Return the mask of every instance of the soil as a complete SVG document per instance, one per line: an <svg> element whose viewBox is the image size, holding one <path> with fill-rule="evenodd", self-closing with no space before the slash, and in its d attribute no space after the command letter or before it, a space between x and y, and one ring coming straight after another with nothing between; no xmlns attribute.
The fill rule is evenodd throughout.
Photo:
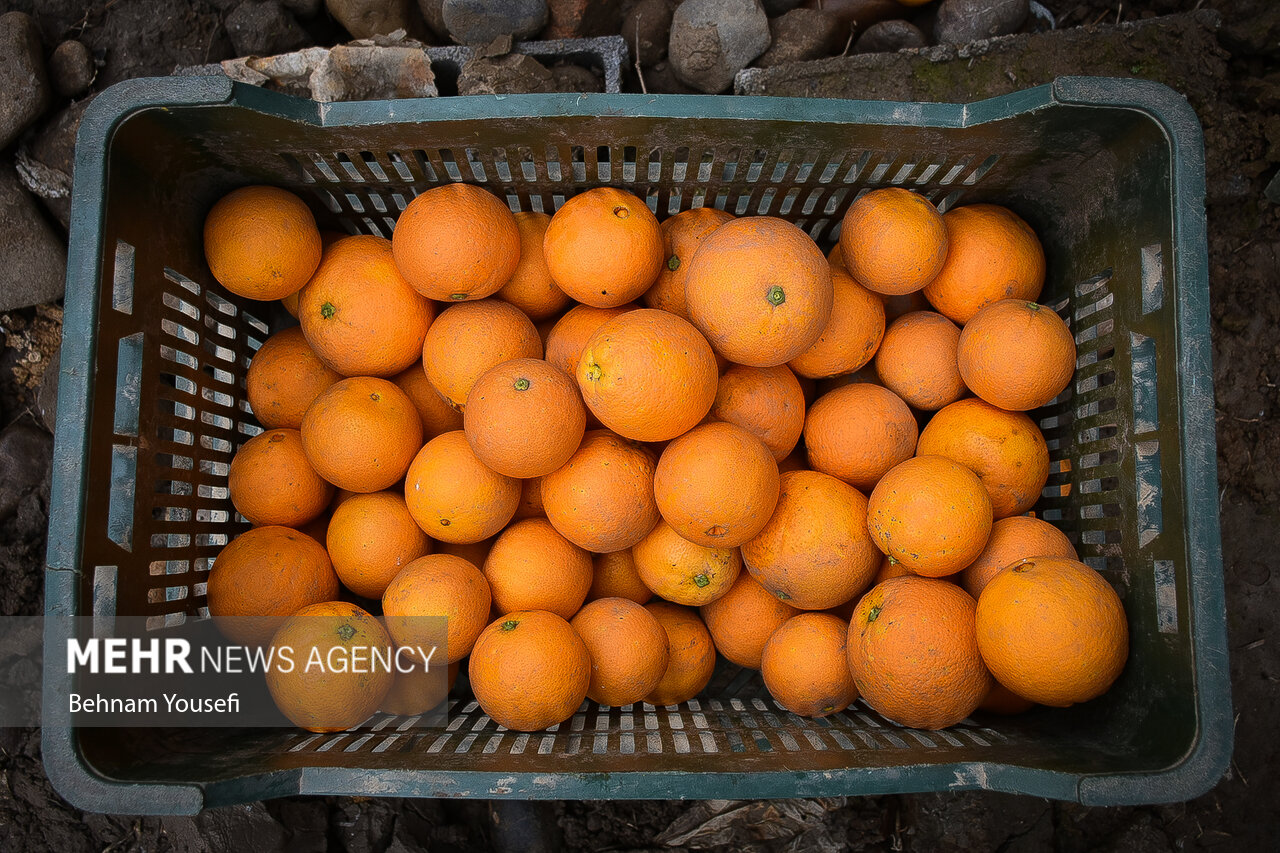
<svg viewBox="0 0 1280 853"><path fill-rule="evenodd" d="M1280 208L1264 199L1264 189L1280 167L1280 44L1276 10L1268 0L1043 0L1063 28L1085 25L1102 32L1113 24L1201 8L1220 13L1222 26L1204 25L1205 37L1169 40L1161 63L1131 67L1132 75L1159 78L1184 90L1205 127L1220 499L1236 735L1235 758L1225 778L1212 791L1191 802L1151 807L1097 808L991 793L871 797L818 803L803 814L807 831L795 838L766 840L752 830L752 822L784 820L786 804L695 804L675 802L562 802L523 808L523 817L541 817L544 837L529 835L521 846L574 851L664 849L834 850L1171 851L1272 849L1280 831L1276 807L1280 755L1271 729L1280 712L1280 639L1275 604L1280 575L1274 568L1280 548L1280 423L1275 414L1280 392L1280 295ZM38 729L0 729L0 850L103 851L342 850L346 851L483 850L504 843L503 825L483 802L328 797L283 799L209 811L192 819L87 814L68 805L52 790L41 765ZM112 0L94 3L14 1L0 7L34 12L49 46L68 36L81 37L103 62L95 91L116 80L229 57L231 49L220 20L233 3L201 0ZM43 607L42 569L48 499L47 485L30 491L0 527L0 615L39 614ZM52 309L42 307L2 317L5 347L0 359L0 416L5 424L31 417L39 360L48 358ZM744 817L709 847L695 838L676 848L662 846L672 827L736 810ZM1052 35L1072 52L1053 58L1068 73L1096 73L1096 64L1078 30ZM324 14L306 25L318 43L334 43L341 35ZM994 81L966 93L972 100L1003 91ZM928 83L908 77L899 83L909 92Z"/></svg>

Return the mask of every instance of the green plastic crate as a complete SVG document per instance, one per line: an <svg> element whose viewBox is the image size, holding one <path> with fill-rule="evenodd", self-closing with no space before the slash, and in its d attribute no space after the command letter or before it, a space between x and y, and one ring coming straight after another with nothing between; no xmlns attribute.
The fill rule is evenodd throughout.
<svg viewBox="0 0 1280 853"><path fill-rule="evenodd" d="M585 706L554 732L520 734L501 730L466 696L454 697L448 728L414 729L383 715L348 733L315 736L296 730L168 730L73 729L62 709L70 680L45 667L44 765L58 790L80 808L117 812L193 812L208 806L300 793L511 798L763 798L990 788L1095 804L1177 801L1212 787L1228 764L1232 740L1212 409L1202 142L1198 121L1181 95L1146 81L1076 78L970 105L636 95L547 95L314 104L214 77L123 82L99 96L82 121L77 156L46 588L48 615L146 614L157 628L206 616L203 581L220 546L243 529L226 495L225 474L233 450L255 430L242 390L249 357L283 312L231 296L213 282L202 258L201 223L212 202L238 184L290 186L310 202L323 226L387 235L407 200L430 185L459 180L483 185L518 209L552 210L574 192L605 183L645 196L661 217L698 204L789 218L829 247L847 205L865 188L897 184L922 192L945 208L964 200L1006 203L1027 219L1044 239L1050 273L1043 298L1070 322L1079 346L1078 375L1062 397L1038 412L1055 464L1038 511L1067 531L1085 559L1122 592L1130 622L1133 654L1123 675L1107 696L1078 708L972 719L940 733L901 729L861 704L825 720L800 720L772 702L756 673L723 666L703 695L679 708ZM46 650L62 649L61 621L48 620Z"/></svg>

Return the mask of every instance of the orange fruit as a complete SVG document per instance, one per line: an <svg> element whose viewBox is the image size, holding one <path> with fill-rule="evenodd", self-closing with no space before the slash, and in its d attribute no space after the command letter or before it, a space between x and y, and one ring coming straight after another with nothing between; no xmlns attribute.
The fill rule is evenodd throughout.
<svg viewBox="0 0 1280 853"><path fill-rule="evenodd" d="M591 657L591 677L587 693L588 698L602 705L623 706L640 701L658 686L666 671L668 663L668 637L656 618L640 604L625 598L613 597L587 603L570 622L586 646Z"/></svg>
<svg viewBox="0 0 1280 853"><path fill-rule="evenodd" d="M294 665L290 670L277 665L266 668L266 683L276 705L295 725L313 732L343 731L355 727L373 715L394 681L394 663L388 660L392 651L390 637L376 618L354 604L333 601L310 605L291 615L274 634L271 645L277 655L282 648L292 649ZM313 656L324 662L323 666L308 666ZM375 649L381 658L373 658Z"/></svg>
<svg viewBox="0 0 1280 853"><path fill-rule="evenodd" d="M993 714L1010 715L1022 713L1034 707L1035 703L1017 695L998 682L993 682L992 688L980 704L979 709Z"/></svg>
<svg viewBox="0 0 1280 853"><path fill-rule="evenodd" d="M392 376L406 369L420 358L425 335L435 316L435 305L418 293L403 279L393 259L390 241L380 237L364 235L343 238L326 249L319 268L300 294L299 319L305 337L320 359L345 376Z"/></svg>
<svg viewBox="0 0 1280 853"><path fill-rule="evenodd" d="M336 508L327 530L326 545L336 573L345 586L358 595L373 599L380 599L393 578L408 564L431 552L431 541L410 515L402 493L385 491L353 496Z"/></svg>
<svg viewBox="0 0 1280 853"><path fill-rule="evenodd" d="M816 379L854 372L872 359L885 333L885 307L881 298L860 285L844 271L832 269L833 303L830 318L817 341L802 353L790 360L789 365L798 375Z"/></svg>
<svg viewBox="0 0 1280 853"><path fill-rule="evenodd" d="M599 328L615 317L637 308L633 304L609 308L598 308L587 305L575 305L551 327L546 343L546 361L572 377L576 376L578 365L587 343Z"/></svg>
<svg viewBox="0 0 1280 853"><path fill-rule="evenodd" d="M510 521L520 500L521 485L519 480L502 475L485 466L474 454L462 430L441 434L426 444L412 461L405 479L405 496L409 511L420 527L437 540L460 543L477 542L494 535Z"/></svg>
<svg viewBox="0 0 1280 853"><path fill-rule="evenodd" d="M284 428L299 429L306 410L318 395L342 378L341 374L325 365L307 343L300 327L295 326L283 330L269 337L252 357L246 376L246 393L250 407L261 424L268 429Z"/></svg>
<svg viewBox="0 0 1280 853"><path fill-rule="evenodd" d="M433 546L435 553L448 554L459 557L478 567L483 565L497 536L481 540L477 542L461 543L442 541L435 542Z"/></svg>
<svg viewBox="0 0 1280 853"><path fill-rule="evenodd" d="M513 523L497 537L483 566L483 571L493 593L493 605L500 614L523 610L545 610L569 620L581 608L593 581L592 556L560 535L545 518L532 518Z"/></svg>
<svg viewBox="0 0 1280 853"><path fill-rule="evenodd" d="M887 555L882 555L879 567L869 586L870 589L893 577L912 576L915 574ZM830 608L826 608L824 612L837 616L847 623L852 619L853 612L861 598L860 594L856 594L845 602ZM942 580L951 580L951 578L945 578Z"/></svg>
<svg viewBox="0 0 1280 853"><path fill-rule="evenodd" d="M469 662L469 680L476 698L482 709L498 724L516 731L534 731L566 721L579 708L586 697L591 677L592 659L583 641L569 623L553 614L542 611L525 611L508 614L489 625L477 640Z"/></svg>
<svg viewBox="0 0 1280 853"><path fill-rule="evenodd" d="M788 620L768 639L762 654L761 671L765 685L774 699L787 710L804 717L823 717L843 710L857 698L858 693L849 670L847 652L848 623L826 613L802 613Z"/></svg>
<svg viewBox="0 0 1280 853"><path fill-rule="evenodd" d="M805 352L818 340L830 320L834 295L830 267L812 239L797 226L775 217L757 216L731 220L706 236L690 264L685 286L689 318L718 352L733 363L762 367L784 364Z"/></svg>
<svg viewBox="0 0 1280 853"><path fill-rule="evenodd" d="M851 205L843 218L839 240L843 264L852 277L869 290L886 295L900 295L920 290L936 276L943 266L948 250L948 232L942 216L928 199L902 188L890 187L868 192Z"/></svg>
<svg viewBox="0 0 1280 853"><path fill-rule="evenodd" d="M431 384L453 405L461 410L475 381L491 368L506 361L519 358L542 358L541 341L533 324L519 309L498 300L488 299L451 306L441 313L428 331L422 353L424 367Z"/></svg>
<svg viewBox="0 0 1280 853"><path fill-rule="evenodd" d="M299 430L278 429L262 433L246 441L233 456L228 475L229 495L238 512L255 525L301 525L319 516L328 508L333 496L333 486L319 475L308 461Z"/></svg>
<svg viewBox="0 0 1280 853"><path fill-rule="evenodd" d="M914 575L914 573L894 558L886 554L883 558L871 585L877 585L891 578Z"/></svg>
<svg viewBox="0 0 1280 853"><path fill-rule="evenodd" d="M603 324L588 341L576 369L576 379L586 404L606 427L629 439L652 442L668 440L688 431L705 417L715 399L719 377L711 346L691 324L668 312L641 308L621 315Z"/></svg>
<svg viewBox="0 0 1280 853"><path fill-rule="evenodd" d="M512 477L523 478L540 477L561 467L577 449L585 431L586 411L575 383L565 374L541 359L521 358L504 362L488 370L472 386L464 413L464 432L477 457L495 471Z"/></svg>
<svg viewBox="0 0 1280 853"><path fill-rule="evenodd" d="M700 613L719 653L732 663L752 669L760 669L764 647L771 635L790 618L800 612L769 592L748 573L742 573L728 591L713 601L700 607Z"/></svg>
<svg viewBox="0 0 1280 853"><path fill-rule="evenodd" d="M883 296L886 319L886 323L891 323L900 317L910 313L931 310L931 305L923 295L923 291L917 291L909 294L893 296Z"/></svg>
<svg viewBox="0 0 1280 853"><path fill-rule="evenodd" d="M440 673L441 667L432 665L428 671L416 656L411 660L406 652L399 665L407 671L396 670L392 686L378 707L384 713L399 716L415 716L425 714L445 702L449 693L454 687L460 667L460 661L444 666L444 675Z"/></svg>
<svg viewBox="0 0 1280 853"><path fill-rule="evenodd" d="M642 199L626 191L610 187L598 187L580 193L568 199L553 216L545 234L543 248L547 266L555 283L573 299L584 304L604 308L618 306L636 299L654 283L665 260L662 235L656 218Z"/></svg>
<svg viewBox="0 0 1280 853"><path fill-rule="evenodd" d="M266 186L246 186L231 192L214 204L203 225L204 256L214 278L231 293L257 300L281 299L303 288L321 261L321 239L312 212L299 197L283 189Z"/></svg>
<svg viewBox="0 0 1280 853"><path fill-rule="evenodd" d="M922 290L937 311L962 326L984 306L1000 300L1010 298L1033 302L1040 296L1045 278L1046 267L1044 251L1035 233L1028 224L1009 209L993 204L976 204L954 208L944 215L948 239L947 258L938 274Z"/></svg>
<svg viewBox="0 0 1280 853"><path fill-rule="evenodd" d="M654 594L644 583L638 572L632 548L616 552L592 555L593 573L592 582L587 594L587 601L594 601L602 598L621 597L643 604L651 600Z"/></svg>
<svg viewBox="0 0 1280 853"><path fill-rule="evenodd" d="M931 307L922 290L908 293L895 295L875 294L881 299L884 306L886 322L891 322L904 314L916 311L927 310ZM828 260L833 270L838 270L847 274L848 270L844 263L838 241L828 254Z"/></svg>
<svg viewBox="0 0 1280 853"><path fill-rule="evenodd" d="M210 617L226 639L239 644L256 645L268 642L279 626L292 614L306 606L336 599L339 593L339 583L325 548L311 537L286 527L266 525L240 534L219 552L207 578L207 603Z"/></svg>
<svg viewBox="0 0 1280 853"><path fill-rule="evenodd" d="M976 599L993 577L1006 567L1022 559L1044 557L1058 557L1078 559L1077 551L1065 534L1053 525L1043 520L1026 516L1014 516L995 520L987 544L981 554L961 572L959 579L962 586Z"/></svg>
<svg viewBox="0 0 1280 853"><path fill-rule="evenodd" d="M996 519L1028 512L1039 498L1049 476L1050 458L1044 437L1032 419L1022 413L1005 411L978 399L970 398L952 403L936 413L920 434L916 452L922 455L938 455L953 459L976 473L988 491Z"/></svg>
<svg viewBox="0 0 1280 853"><path fill-rule="evenodd" d="M521 255L521 238L515 216L499 199L479 187L460 183L451 183L428 189L409 203L398 220L391 240L395 261L405 279L423 296L444 302L456 302L486 297L498 291L514 275Z"/></svg>
<svg viewBox="0 0 1280 853"><path fill-rule="evenodd" d="M975 601L956 585L930 578L898 577L882 583L863 596L854 613L848 632L848 666L862 700L884 716L906 727L936 730L954 725L972 713L989 692L994 682L979 653L975 632Z"/></svg>
<svg viewBox="0 0 1280 853"><path fill-rule="evenodd" d="M522 479L521 484L521 492L520 501L513 519L518 520L536 517L545 517L545 512L543 507L541 489L541 477Z"/></svg>
<svg viewBox="0 0 1280 853"><path fill-rule="evenodd" d="M462 414L449 403L430 383L422 363L418 360L404 371L391 379L409 398L419 415L422 424L424 441L428 441L443 433L461 429L463 425Z"/></svg>
<svg viewBox="0 0 1280 853"><path fill-rule="evenodd" d="M867 494L888 470L909 458L916 452L918 429L915 418L904 401L890 390L870 383L854 383L833 390L819 398L808 411L804 427L805 443L810 466L814 469L838 478Z"/></svg>
<svg viewBox="0 0 1280 853"><path fill-rule="evenodd" d="M322 477L341 488L363 493L385 490L400 481L422 444L422 426L416 410L403 391L387 380L370 377L357 377L340 381L318 396L304 417L301 433L303 447L312 466Z"/></svg>
<svg viewBox="0 0 1280 853"><path fill-rule="evenodd" d="M754 537L768 522L778 501L779 479L776 460L759 438L736 424L712 422L697 427L672 441L663 452L656 469L654 484L655 497L662 516L681 536L697 544L719 548L733 548Z"/></svg>
<svg viewBox="0 0 1280 853"><path fill-rule="evenodd" d="M771 593L796 608L818 610L841 604L867 587L880 564L880 554L867 531L867 499L854 488L826 474L813 471L795 471L783 475L777 509L757 536L742 545L742 559L749 572Z"/></svg>
<svg viewBox="0 0 1280 853"><path fill-rule="evenodd" d="M543 477L542 495L547 518L562 535L580 547L598 553L607 553L631 547L650 532L660 517L654 496L653 482L655 463L649 451L605 430L587 432L578 450L563 467Z"/></svg>
<svg viewBox="0 0 1280 853"><path fill-rule="evenodd" d="M977 643L984 661L998 681L1019 696L1036 703L1060 708L1087 701L1103 694L1121 674L1128 656L1128 630L1125 612L1118 594L1097 571L1074 559L1059 557L1037 557L1018 561L998 573L982 591L977 610Z"/></svg>
<svg viewBox="0 0 1280 853"><path fill-rule="evenodd" d="M966 389L957 361L961 331L950 321L937 313L921 311L903 315L889 325L875 358L875 368L882 384L893 391L911 406L926 411L935 411L961 398Z"/></svg>
<svg viewBox="0 0 1280 853"><path fill-rule="evenodd" d="M941 456L917 456L902 463L887 472L872 491L868 505L868 528L879 549L897 560L916 574L932 577L941 577L961 570L979 556L987 543L993 520L990 498L978 477L959 463Z"/></svg>
<svg viewBox="0 0 1280 853"><path fill-rule="evenodd" d="M738 548L710 547L694 543L680 536L668 523L660 520L650 533L631 549L636 571L645 587L662 598L677 604L702 606L725 594L736 581L741 569L741 557Z"/></svg>
<svg viewBox="0 0 1280 853"><path fill-rule="evenodd" d="M716 652L712 637L695 610L665 601L654 601L645 607L665 631L667 642L668 661L665 671L657 685L644 697L644 701L655 706L670 706L686 702L698 695L709 683L715 667Z"/></svg>
<svg viewBox="0 0 1280 853"><path fill-rule="evenodd" d="M663 239L665 259L656 280L643 296L642 301L649 308L667 311L684 319L689 319L685 293L685 280L692 257L707 235L733 218L732 214L713 208L702 207L683 211L663 221L659 226Z"/></svg>
<svg viewBox="0 0 1280 853"><path fill-rule="evenodd" d="M543 250L543 240L551 218L548 214L537 212L519 212L514 214L520 237L520 258L512 276L494 296L515 306L536 322L553 317L569 306L571 299L555 283L547 266Z"/></svg>
<svg viewBox="0 0 1280 853"><path fill-rule="evenodd" d="M1011 299L995 302L981 309L965 326L958 343L958 367L965 384L983 400L1000 408L1015 411L1025 411L1046 405L1069 386L1076 367L1076 348L1074 338L1063 320L1051 308L1022 300Z"/></svg>
<svg viewBox="0 0 1280 853"><path fill-rule="evenodd" d="M432 658L433 663L454 663L468 655L487 623L492 598L489 584L476 566L463 558L447 554L430 554L415 559L399 570L387 586L382 597L383 612L389 632L398 646L421 647L428 652L433 645L439 647L440 657Z"/></svg>
<svg viewBox="0 0 1280 853"><path fill-rule="evenodd" d="M793 372L785 365L763 368L732 365L720 378L715 400L709 413L710 418L735 424L748 430L760 438L779 462L787 457L794 449L804 427L805 413L805 399L803 391Z"/></svg>

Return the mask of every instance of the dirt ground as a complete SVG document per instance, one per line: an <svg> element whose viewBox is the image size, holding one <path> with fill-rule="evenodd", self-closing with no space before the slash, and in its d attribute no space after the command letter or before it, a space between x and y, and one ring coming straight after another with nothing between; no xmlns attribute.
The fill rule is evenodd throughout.
<svg viewBox="0 0 1280 853"><path fill-rule="evenodd" d="M1045 2L1063 26L1098 26L1200 8L1216 9L1223 22L1206 37L1171 43L1159 68L1132 67L1132 74L1182 84L1205 127L1220 499L1236 733L1235 758L1227 775L1212 791L1191 802L1156 807L1097 808L991 793L874 797L824 804L815 823L823 831L791 842L758 840L746 830L746 821L716 849L756 850L1017 851L1171 851L1272 849L1280 831L1275 721L1280 715L1280 639L1275 604L1280 572L1273 572L1280 546L1280 423L1274 414L1280 381L1280 294L1280 208L1264 199L1264 189L1280 165L1280 13L1270 0L1054 0ZM0 728L0 850L115 851L294 850L298 851L490 850L504 838L485 803L355 798L286 798L177 819L87 814L70 807L52 790L41 768L38 730ZM218 23L224 2L197 0L115 0L91 4L18 0L0 7L34 12L49 39L77 34L105 60L97 89L107 82L230 56L230 46ZM545 839L527 836L523 846L580 850L668 849L654 839L697 806L687 802L554 803L534 812L549 818ZM29 472L36 487L0 525L0 614L41 613L48 468L47 442L37 441ZM0 412L5 424L24 419L35 425L36 363L53 355L50 308L0 316L6 343L0 355ZM1065 73L1092 73L1095 59L1084 49ZM332 26L321 21L313 34L318 41L333 37Z"/></svg>

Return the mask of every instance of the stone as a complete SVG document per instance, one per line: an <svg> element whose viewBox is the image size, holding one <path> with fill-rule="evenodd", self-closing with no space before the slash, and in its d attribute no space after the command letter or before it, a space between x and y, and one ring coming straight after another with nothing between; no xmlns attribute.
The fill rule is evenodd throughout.
<svg viewBox="0 0 1280 853"><path fill-rule="evenodd" d="M58 45L51 56L47 69L54 91L60 96L66 98L76 97L87 91L96 77L96 69L92 55L85 43L75 40L67 40Z"/></svg>
<svg viewBox="0 0 1280 853"><path fill-rule="evenodd" d="M359 43L351 45L339 45L332 48L311 75L309 81L312 97L323 102L425 97L434 97L438 95L430 60L422 47L402 46L386 46Z"/></svg>
<svg viewBox="0 0 1280 853"><path fill-rule="evenodd" d="M463 65L458 81L458 95L545 93L555 91L555 81L552 72L532 57L521 54L509 54L498 58L478 56L472 58Z"/></svg>
<svg viewBox="0 0 1280 853"><path fill-rule="evenodd" d="M26 189L41 199L43 204L65 229L69 230L72 179L76 136L81 118L92 99L84 99L67 107L42 126L27 134L16 155L17 174Z"/></svg>
<svg viewBox="0 0 1280 853"><path fill-rule="evenodd" d="M60 366L60 350L54 352L52 356L46 363L36 398L36 407L43 423L51 433L55 431L56 423L57 400Z"/></svg>
<svg viewBox="0 0 1280 853"><path fill-rule="evenodd" d="M443 19L443 0L418 0L418 6L421 14L429 30L438 37L445 38L449 35Z"/></svg>
<svg viewBox="0 0 1280 853"><path fill-rule="evenodd" d="M1029 0L944 0L938 11L933 33L940 44L961 45L988 38L1015 33L1023 26L1029 14Z"/></svg>
<svg viewBox="0 0 1280 853"><path fill-rule="evenodd" d="M581 92L592 93L601 93L605 91L604 81L589 69L573 63L567 63L554 66L550 69L553 80L553 91L571 93Z"/></svg>
<svg viewBox="0 0 1280 853"><path fill-rule="evenodd" d="M634 59L646 67L654 65L666 56L670 29L674 10L669 0L639 0L623 18L621 33Z"/></svg>
<svg viewBox="0 0 1280 853"><path fill-rule="evenodd" d="M256 853L282 853L291 848L290 841L291 832L272 817L263 803L254 802L246 804L207 809L194 816L166 816L159 818L160 828L175 853L207 853L212 850L252 850Z"/></svg>
<svg viewBox="0 0 1280 853"><path fill-rule="evenodd" d="M903 17L909 10L894 0L808 0L803 4L805 8L820 10L835 17L844 25L850 28L855 35L873 24L881 21ZM848 30L844 35L848 38Z"/></svg>
<svg viewBox="0 0 1280 853"><path fill-rule="evenodd" d="M289 12L280 3L274 1L245 0L226 17L225 26L236 53L241 56L268 56L290 51L301 47L308 43L309 37Z"/></svg>
<svg viewBox="0 0 1280 853"><path fill-rule="evenodd" d="M685 83L705 93L712 94L723 92L731 86L736 74L768 49L771 40L768 20L758 0L685 0L677 9L673 17L668 53L677 76Z"/></svg>
<svg viewBox="0 0 1280 853"><path fill-rule="evenodd" d="M330 14L356 39L363 39L400 30L410 30L409 9L409 0L326 0L326 6Z"/></svg>
<svg viewBox="0 0 1280 853"><path fill-rule="evenodd" d="M580 38L618 33L621 24L622 4L614 0L548 0L550 22L541 36L546 39L557 39Z"/></svg>
<svg viewBox="0 0 1280 853"><path fill-rule="evenodd" d="M767 15L771 18L780 16L800 6L805 0L761 0L761 4Z"/></svg>
<svg viewBox="0 0 1280 853"><path fill-rule="evenodd" d="M289 11L299 18L308 19L315 17L319 12L323 5L323 0L280 0L281 4Z"/></svg>
<svg viewBox="0 0 1280 853"><path fill-rule="evenodd" d="M1257 14L1247 15L1239 14L1225 16L1219 35L1219 39L1225 47L1238 56L1251 57L1266 57L1273 58L1280 54L1280 4L1272 2L1264 5Z"/></svg>
<svg viewBox="0 0 1280 853"><path fill-rule="evenodd" d="M548 11L546 0L444 0L442 7L442 19L450 35L460 44L485 44L502 35L509 35L516 39L527 39L537 34L548 22Z"/></svg>
<svg viewBox="0 0 1280 853"><path fill-rule="evenodd" d="M842 28L837 19L823 12L807 9L795 9L770 21L771 43L769 49L756 60L755 65L762 68L788 63L813 60L827 57L839 52L844 46Z"/></svg>
<svg viewBox="0 0 1280 853"><path fill-rule="evenodd" d="M1264 194L1267 199L1274 204L1280 205L1280 172L1278 172L1268 183L1264 190Z"/></svg>
<svg viewBox="0 0 1280 853"><path fill-rule="evenodd" d="M853 53L890 53L909 48L918 48L927 46L927 41L923 32L910 22L899 20L892 20L877 23L868 28L857 39L853 48Z"/></svg>
<svg viewBox="0 0 1280 853"><path fill-rule="evenodd" d="M33 199L22 186L12 166L5 164L0 167L0 312L53 301L62 297L65 286L65 246L42 215Z"/></svg>
<svg viewBox="0 0 1280 853"><path fill-rule="evenodd" d="M49 81L46 71L40 34L34 19L22 12L10 12L0 16L0 94L0 149L7 148L20 133L38 119L50 105L51 93Z"/></svg>
<svg viewBox="0 0 1280 853"><path fill-rule="evenodd" d="M664 60L654 66L643 71L644 88L648 93L661 94L700 94L699 90L692 88L679 79L670 61Z"/></svg>
<svg viewBox="0 0 1280 853"><path fill-rule="evenodd" d="M13 423L0 432L0 520L7 520L17 511L19 504L26 495L39 488L49 474L53 444L52 437L33 423L28 418Z"/></svg>

